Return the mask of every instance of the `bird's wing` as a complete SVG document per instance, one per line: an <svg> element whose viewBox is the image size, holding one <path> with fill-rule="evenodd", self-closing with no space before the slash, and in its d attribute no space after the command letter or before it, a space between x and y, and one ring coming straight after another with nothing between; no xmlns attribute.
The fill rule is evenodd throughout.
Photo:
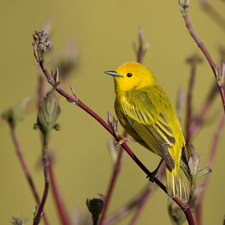
<svg viewBox="0 0 225 225"><path fill-rule="evenodd" d="M122 112L126 118L128 122L133 128L143 141L148 145L151 150L162 157L166 162L168 166L172 169L174 168L174 162L168 149L168 145L173 146L175 145L175 140L173 132L169 124L167 115L163 111L163 109L161 113L154 105L151 100L149 96L146 92L131 91L127 92L123 99L121 106L122 106Z"/></svg>

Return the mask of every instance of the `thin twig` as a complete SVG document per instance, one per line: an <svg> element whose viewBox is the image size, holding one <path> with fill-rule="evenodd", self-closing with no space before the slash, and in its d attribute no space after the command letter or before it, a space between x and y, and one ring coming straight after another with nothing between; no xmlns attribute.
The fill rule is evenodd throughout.
<svg viewBox="0 0 225 225"><path fill-rule="evenodd" d="M138 207L136 211L129 224L130 225L134 225L137 221L140 216L140 215L150 196L152 192L157 186L154 184L152 184L151 188L147 189L149 191L145 191L140 199L140 202L138 203ZM162 165L160 167L157 174L158 179L162 179L161 178L163 174L164 171L165 173L165 160Z"/></svg>
<svg viewBox="0 0 225 225"><path fill-rule="evenodd" d="M119 220L123 218L130 213L130 211L140 203L143 198L145 198L146 195L151 195L151 194L157 185L153 183L154 184L148 184L142 192L138 196L133 199L128 203L124 206L123 206L111 215L105 219L104 224L105 225L110 225L115 223Z"/></svg>
<svg viewBox="0 0 225 225"><path fill-rule="evenodd" d="M53 195L56 205L62 225L70 225L70 220L69 220L67 212L62 198L60 194L60 193L56 180L54 171L53 164L51 157L49 157L49 173Z"/></svg>
<svg viewBox="0 0 225 225"><path fill-rule="evenodd" d="M194 183L191 187L189 200L188 203L189 208L190 207L193 199L194 197L194 195L196 187L196 182L194 182Z"/></svg>
<svg viewBox="0 0 225 225"><path fill-rule="evenodd" d="M211 148L208 158L206 167L212 168L213 166L216 153L219 140L222 129L224 125L225 119L224 113L223 112L217 127L212 141ZM209 174L206 174L203 179L201 186L203 189L200 193L197 198L197 202L195 210L196 221L197 225L201 225L202 223L202 204L204 197L207 185L209 181Z"/></svg>
<svg viewBox="0 0 225 225"><path fill-rule="evenodd" d="M192 138L190 130L190 126L192 122L193 114L192 103L193 105L192 100L193 90L195 82L196 72L196 68L198 60L200 63L200 58L199 58L195 55L189 58L188 57L187 63L190 63L191 65L191 73L189 83L187 98L187 109L186 126L186 139L187 153L187 157L188 159L191 154L191 151L189 147L189 143L191 143L191 138Z"/></svg>
<svg viewBox="0 0 225 225"><path fill-rule="evenodd" d="M199 47L207 59L213 71L214 75L217 81L217 70L215 65L210 55L202 42L198 37L190 22L188 14L189 6L188 1L186 0L179 0L180 6L181 11L187 28L190 34L193 38L198 47ZM225 99L224 86L221 82L217 82L221 97L223 105L224 110L225 112ZM183 3L184 2L186 3Z"/></svg>
<svg viewBox="0 0 225 225"><path fill-rule="evenodd" d="M40 205L40 201L39 196L37 192L37 190L34 183L30 172L28 168L22 152L20 147L18 139L16 133L15 128L12 128L11 131L11 135L19 160L20 161L24 172L26 176L26 177L31 189L36 201L38 206ZM47 225L49 225L50 224L46 215L44 211L43 210L44 216L43 215L44 223Z"/></svg>
<svg viewBox="0 0 225 225"><path fill-rule="evenodd" d="M192 95L195 81L196 71L196 64L192 62L191 75L189 82L189 85L187 97L187 111L186 128L186 143L188 154L188 159L190 155L191 155L189 147L188 147L191 142L191 136L190 129L189 129L191 124L193 115L192 102Z"/></svg>
<svg viewBox="0 0 225 225"><path fill-rule="evenodd" d="M186 142L187 146L189 146L189 142L190 144L192 140L192 134L190 131L190 126L192 122L193 118L192 99L193 92L195 81L197 64L202 62L202 59L195 54L194 55L188 58L187 61L191 66L191 73L190 77L188 90L187 97L187 111L186 128Z"/></svg>
<svg viewBox="0 0 225 225"><path fill-rule="evenodd" d="M139 216L141 211L142 211L144 204L151 195L157 186L155 183L151 183L153 184L148 184L139 194L128 203L124 206L119 209L114 213L107 218L106 219L104 222L104 225L109 225L113 224L119 220L120 219L124 218L134 207L138 206L137 210L133 218ZM162 165L159 170L157 174L160 180L160 177L161 179L163 173L165 170L165 163L164 166Z"/></svg>
<svg viewBox="0 0 225 225"><path fill-rule="evenodd" d="M180 86L178 89L177 97L176 108L177 115L178 119L180 122L180 124L183 118L183 114L184 108L186 101L186 96L184 91L182 87Z"/></svg>
<svg viewBox="0 0 225 225"><path fill-rule="evenodd" d="M209 111L209 110L212 105L213 100L214 100L218 90L218 86L216 82L212 85L212 86L210 91L207 97L205 102L197 115L192 121L192 122L189 128L189 132L190 132L192 137L194 137L199 130L199 129L202 125L205 120L206 116Z"/></svg>
<svg viewBox="0 0 225 225"><path fill-rule="evenodd" d="M42 211L43 213L45 203L48 195L49 187L49 168L48 151L48 135L45 135L43 139L44 139L43 144L43 169L45 181L45 186L43 195L41 203L38 210L37 214L34 219L33 225L38 225L40 222L42 215Z"/></svg>
<svg viewBox="0 0 225 225"><path fill-rule="evenodd" d="M119 171L120 173L121 162L123 154L123 150L124 151L122 146L120 146L119 152L117 158L116 164L114 166L112 175L111 179L107 193L105 201L104 206L99 223L99 225L103 224L104 223L105 215L106 215L110 200L111 200L112 194L118 177ZM127 134L125 130L123 136L125 137Z"/></svg>
<svg viewBox="0 0 225 225"><path fill-rule="evenodd" d="M146 42L148 43L144 46L144 30L141 26L139 29L139 36L138 47L136 43L133 43L134 50L136 55L137 61L137 62L142 63L144 58L144 56L146 53L150 45L150 42Z"/></svg>
<svg viewBox="0 0 225 225"><path fill-rule="evenodd" d="M219 12L214 9L212 5L207 2L209 1L203 1L202 4L201 3L203 9L209 17L213 20L214 20L215 24L219 25L224 31L225 29L225 18L220 15Z"/></svg>

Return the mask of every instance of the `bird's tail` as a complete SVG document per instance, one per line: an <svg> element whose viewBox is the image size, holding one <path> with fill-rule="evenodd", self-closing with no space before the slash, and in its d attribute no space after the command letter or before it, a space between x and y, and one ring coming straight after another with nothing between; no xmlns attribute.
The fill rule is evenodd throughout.
<svg viewBox="0 0 225 225"><path fill-rule="evenodd" d="M181 202L186 203L188 202L188 197L184 182L179 172L180 171L180 167L178 170L175 166L175 169L170 169L167 165L166 167L166 181L167 191L170 197L177 197Z"/></svg>

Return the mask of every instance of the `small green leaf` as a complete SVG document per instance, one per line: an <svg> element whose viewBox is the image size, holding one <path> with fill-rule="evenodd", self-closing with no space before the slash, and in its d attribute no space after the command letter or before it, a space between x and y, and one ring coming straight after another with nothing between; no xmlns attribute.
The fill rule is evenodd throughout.
<svg viewBox="0 0 225 225"><path fill-rule="evenodd" d="M196 175L195 179L198 180L199 179L206 174L211 172L213 170L210 168L206 167L202 169L196 174Z"/></svg>

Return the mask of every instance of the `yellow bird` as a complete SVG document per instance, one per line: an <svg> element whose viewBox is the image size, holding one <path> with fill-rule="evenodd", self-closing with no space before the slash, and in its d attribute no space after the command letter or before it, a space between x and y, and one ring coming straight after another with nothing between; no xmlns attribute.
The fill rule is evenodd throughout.
<svg viewBox="0 0 225 225"><path fill-rule="evenodd" d="M182 152L182 148L185 148L185 141L178 118L171 104L169 99L163 89L159 87L154 76L150 70L143 65L136 62L127 62L122 65L115 71L106 71L105 73L114 76L116 98L115 101L115 112L121 124L128 133L134 139L147 149L160 156L166 163L166 181L167 191L170 196L179 198L183 202L187 202L188 200L186 189L180 173L181 172L180 163Z"/></svg>

